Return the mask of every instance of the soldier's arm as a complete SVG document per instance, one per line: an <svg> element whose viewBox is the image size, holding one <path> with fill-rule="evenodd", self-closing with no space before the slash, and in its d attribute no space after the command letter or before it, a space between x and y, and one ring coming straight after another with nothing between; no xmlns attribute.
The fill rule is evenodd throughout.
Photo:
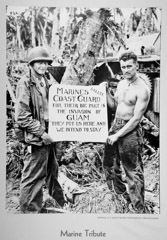
<svg viewBox="0 0 167 240"><path fill-rule="evenodd" d="M16 91L16 95L15 114L15 119L19 126L25 129L26 129L27 132L34 134L39 137L44 133L45 129L38 120L34 119L33 116L32 111L30 107L30 90L28 89L27 82L26 82L23 77L18 83L17 89Z"/></svg>
<svg viewBox="0 0 167 240"><path fill-rule="evenodd" d="M107 89L106 95L107 99L107 103L109 107L110 108L114 111L116 111L117 105L117 90L114 95L114 96L111 95L110 90L111 89Z"/></svg>
<svg viewBox="0 0 167 240"><path fill-rule="evenodd" d="M141 120L141 119L143 116L145 111L146 111L150 98L150 93L148 89L146 88L141 90L140 91L137 96L137 99L136 104L134 110L134 114L132 118L127 122L125 126L116 133L117 138L121 137L133 130L134 130L137 125L138 125Z"/></svg>

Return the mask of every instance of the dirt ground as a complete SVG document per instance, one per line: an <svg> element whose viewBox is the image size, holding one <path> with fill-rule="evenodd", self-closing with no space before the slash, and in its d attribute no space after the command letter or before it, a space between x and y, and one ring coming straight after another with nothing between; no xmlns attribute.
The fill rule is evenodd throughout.
<svg viewBox="0 0 167 240"><path fill-rule="evenodd" d="M98 213L96 214L107 213L111 214L118 213L134 213L127 205L124 199L117 195L113 192L110 192L105 182L103 174L100 180L91 181L90 184L79 185L80 189L85 191L80 194L73 194L73 200L74 200L73 204L69 202L65 208L66 212L79 213ZM159 184L159 149L154 154L149 157L145 155L143 159L144 163L145 181L145 196L146 214L159 214L160 209L159 202L159 191L160 193ZM19 202L19 191L20 177L16 178L8 178L6 181L6 212L10 214L15 214L20 213ZM45 206L50 207L56 207L56 204L52 198L48 194L46 189L44 189L44 202Z"/></svg>

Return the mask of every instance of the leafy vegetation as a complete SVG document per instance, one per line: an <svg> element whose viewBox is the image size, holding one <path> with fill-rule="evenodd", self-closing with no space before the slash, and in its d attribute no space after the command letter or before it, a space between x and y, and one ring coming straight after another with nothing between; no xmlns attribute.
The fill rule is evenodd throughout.
<svg viewBox="0 0 167 240"><path fill-rule="evenodd" d="M81 31L86 21L92 18L95 12L99 14L100 30L102 30L102 39L100 47L99 56L112 56L119 51L120 47L126 48L126 41L127 35L131 35L138 34L138 36L154 32L160 31L157 22L159 21L157 13L160 9L156 8L141 9L137 11L134 9L129 17L128 22L124 15L123 9L116 8L112 9L105 8L97 9L73 8L29 7L24 10L20 13L16 11L10 11L7 6L6 24L7 52L7 76L14 96L17 83L23 74L28 70L26 62L27 53L32 46L43 45L50 49L54 58L54 62L60 64L66 60L70 61L78 50L78 42L81 35ZM71 212L88 213L125 213L130 211L121 197L116 196L113 192L109 192L104 179L102 168L102 164L104 144L67 143L63 144L59 143L59 157L60 170L71 180L75 182L82 188L86 189L86 193L77 196L73 204L69 203L67 210ZM7 90L7 110L6 129L7 157L6 161L7 193L7 211L12 212L19 212L19 184L25 151L24 146L16 140L13 129L14 119L14 101ZM159 213L159 148L150 144L149 139L145 139L145 147L143 156L143 160L145 167L146 189L146 200L148 213ZM92 67L98 57L94 55L98 34L95 34L92 40L91 51L89 51L89 58L93 55L94 59ZM82 66L85 67L83 62L87 58L83 58ZM81 67L80 61L77 67ZM89 69L86 66L85 72ZM55 206L53 201L51 205ZM149 128L147 125L146 132Z"/></svg>

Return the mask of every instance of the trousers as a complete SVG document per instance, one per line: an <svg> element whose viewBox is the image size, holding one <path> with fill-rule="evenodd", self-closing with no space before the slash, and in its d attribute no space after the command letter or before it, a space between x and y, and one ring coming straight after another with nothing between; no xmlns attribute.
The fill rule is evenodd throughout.
<svg viewBox="0 0 167 240"><path fill-rule="evenodd" d="M118 194L125 194L125 195L129 194L130 200L135 208L140 211L143 211L144 207L144 173L142 159L142 144L143 146L142 132L140 126L137 126L135 129L124 136L120 138L112 146L106 143L104 151L103 167L106 179L107 184L110 190L114 190ZM116 119L111 127L109 131L109 136L115 133L125 125L127 121L120 119ZM123 169L125 174L125 178L122 177Z"/></svg>
<svg viewBox="0 0 167 240"><path fill-rule="evenodd" d="M48 188L49 195L53 197L61 207L64 205L65 201L62 189L57 179L58 177L58 164L56 156L56 142L49 145L45 145L41 146L31 145L31 152L26 151L25 157L23 161L24 165L22 172L21 182L20 187L20 205L22 213L38 213L41 211L43 198L43 187L45 183Z"/></svg>

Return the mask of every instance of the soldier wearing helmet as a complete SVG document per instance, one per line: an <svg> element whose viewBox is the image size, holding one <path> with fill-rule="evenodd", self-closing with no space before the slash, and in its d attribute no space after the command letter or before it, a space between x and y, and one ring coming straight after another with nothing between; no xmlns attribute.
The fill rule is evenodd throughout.
<svg viewBox="0 0 167 240"><path fill-rule="evenodd" d="M17 86L16 94L15 117L17 129L16 133L20 141L24 143L27 150L25 155L20 188L20 208L23 213L38 213L45 212L45 208L42 208L43 196L43 185L46 184L49 194L56 200L60 207L63 207L66 201L61 187L57 179L58 177L58 164L56 156L56 145L48 134L48 124L49 120L48 113L48 95L50 83L46 76L47 66L52 63L53 59L47 50L43 47L35 47L29 51L28 59L29 73L22 77Z"/></svg>
<svg viewBox="0 0 167 240"><path fill-rule="evenodd" d="M37 46L39 47L36 47L30 50L32 51L29 52L28 59L28 63L31 64L33 62L42 61L46 61L50 64L51 64L53 60L49 52L43 47Z"/></svg>

